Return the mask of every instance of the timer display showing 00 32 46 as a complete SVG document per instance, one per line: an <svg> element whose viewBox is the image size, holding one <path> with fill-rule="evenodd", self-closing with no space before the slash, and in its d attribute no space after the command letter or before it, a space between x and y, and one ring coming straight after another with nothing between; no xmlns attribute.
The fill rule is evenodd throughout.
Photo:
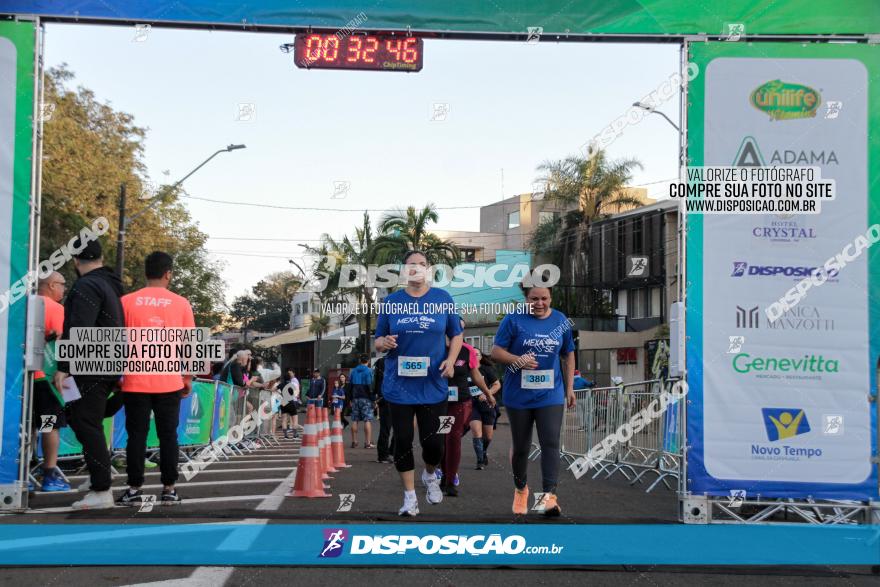
<svg viewBox="0 0 880 587"><path fill-rule="evenodd" d="M371 35L351 35L340 37L335 34L313 34L296 35L294 42L294 58L296 66L301 68L352 69L416 72L422 70L423 60L423 39L414 37Z"/></svg>

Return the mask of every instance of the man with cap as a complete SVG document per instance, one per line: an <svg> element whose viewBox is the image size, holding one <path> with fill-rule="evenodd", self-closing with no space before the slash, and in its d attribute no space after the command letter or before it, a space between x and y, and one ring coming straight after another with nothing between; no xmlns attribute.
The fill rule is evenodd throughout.
<svg viewBox="0 0 880 587"><path fill-rule="evenodd" d="M102 509L115 507L110 487L112 482L110 456L103 428L107 399L119 380L119 375L76 375L72 378L81 398L68 403L68 422L82 446L85 460L90 475L90 492L82 499L73 504L73 509ZM73 259L78 278L69 291L64 306L64 322L62 339L69 340L71 328L96 327L124 327L123 312L120 297L123 292L122 282L114 272L103 265L101 246L97 240L93 240L84 245L77 238ZM64 387L70 371L68 362L58 361L58 371L54 377L54 384L59 391Z"/></svg>

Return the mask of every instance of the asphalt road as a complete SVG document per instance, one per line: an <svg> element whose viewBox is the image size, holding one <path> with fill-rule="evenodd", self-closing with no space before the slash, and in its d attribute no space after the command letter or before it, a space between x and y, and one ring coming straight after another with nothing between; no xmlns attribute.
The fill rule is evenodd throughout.
<svg viewBox="0 0 880 587"><path fill-rule="evenodd" d="M331 483L332 499L307 499L282 497L292 481L292 473L298 457L299 442L281 440L281 447L263 447L245 455L214 463L187 482L182 479L177 488L185 503L173 506L156 506L149 512L126 507L90 512L74 512L68 506L81 495L75 492L32 495L30 513L0 516L0 523L202 523L242 521L271 524L401 522L396 513L403 498L399 479L392 465L377 463L375 450L346 448L346 461L353 466L337 474ZM622 567L624 566L571 568L415 568L357 569L357 582L398 582L405 579L419 585L570 585L587 581L611 585L649 584L670 585L696 581L721 585L740 585L744 580L760 585L845 583L880 585L869 568L820 566L796 568ZM263 583L337 586L352 582L352 568L200 567L144 567L15 567L3 569L0 582L11 585L52 585L62 583L94 587L149 584L154 585L258 585ZM525 523L586 524L678 524L675 493L660 486L646 495L644 485L632 487L619 477L606 480L577 479L563 471L558 492L564 515L550 523L539 515L529 516ZM469 434L463 441L460 497L447 497L441 505L429 506L419 490L421 515L408 523L511 523L512 483L508 465L509 431L502 420L492 445L489 468L476 472ZM145 492L160 494L159 473L147 473ZM339 512L339 493L355 495L351 512ZM540 480L539 463L531 464L529 478ZM125 490L123 474L114 481L115 494ZM85 480L84 475L71 478L74 488Z"/></svg>

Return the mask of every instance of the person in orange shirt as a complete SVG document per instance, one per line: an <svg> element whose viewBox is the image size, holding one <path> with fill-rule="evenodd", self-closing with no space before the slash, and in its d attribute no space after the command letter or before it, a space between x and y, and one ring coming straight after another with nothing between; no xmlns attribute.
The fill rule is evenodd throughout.
<svg viewBox="0 0 880 587"><path fill-rule="evenodd" d="M57 459L60 441L59 429L67 425L63 406L52 390L44 372L36 371L34 376L33 411L32 421L36 430L44 429L41 436L43 455L41 491L68 491L71 487L57 467ZM45 337L47 341L60 338L63 332L64 318L64 307L60 302L64 296L66 285L65 279L59 272L52 272L49 276L39 281L38 294L43 297L45 306L44 319ZM44 428L44 417L47 421Z"/></svg>
<svg viewBox="0 0 880 587"><path fill-rule="evenodd" d="M172 374L127 374L123 376L122 387L128 437L126 449L127 472L129 489L116 501L122 505L140 505L143 501L144 465L151 410L155 416L156 429L160 444L160 468L162 485L161 503L172 504L182 501L175 490L178 473L178 452L177 431L181 399L189 396L192 386L190 375ZM126 328L195 328L195 323L191 306L187 299L168 290L168 285L172 278L173 260L167 253L156 251L145 257L146 287L121 297Z"/></svg>

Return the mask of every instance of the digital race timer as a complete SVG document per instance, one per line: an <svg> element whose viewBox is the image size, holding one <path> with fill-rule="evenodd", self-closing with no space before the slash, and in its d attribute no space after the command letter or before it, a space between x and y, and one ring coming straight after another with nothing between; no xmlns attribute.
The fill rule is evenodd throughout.
<svg viewBox="0 0 880 587"><path fill-rule="evenodd" d="M375 35L360 35L354 34L340 37L335 34L296 34L294 42L294 58L296 66L302 68L353 69L417 72L423 68L423 39L414 37Z"/></svg>

